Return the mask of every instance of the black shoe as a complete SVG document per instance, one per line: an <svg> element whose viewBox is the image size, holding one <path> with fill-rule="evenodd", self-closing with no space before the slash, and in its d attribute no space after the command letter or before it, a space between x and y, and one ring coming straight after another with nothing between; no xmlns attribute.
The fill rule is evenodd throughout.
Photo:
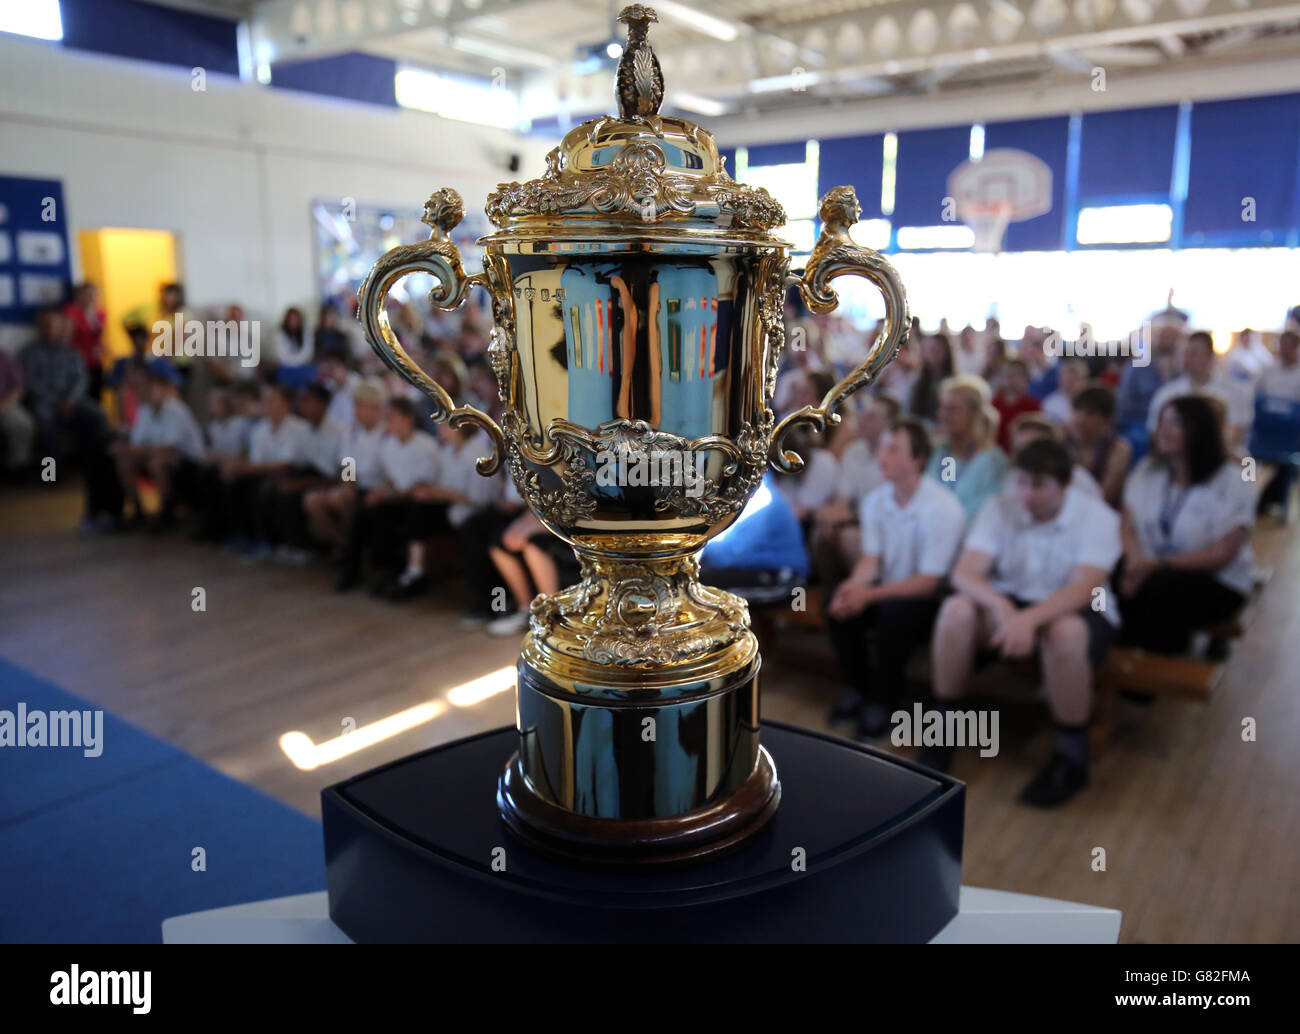
<svg viewBox="0 0 1300 1034"><path fill-rule="evenodd" d="M916 760L918 764L938 772L947 773L950 769L955 753L955 747L948 745L922 746L919 751Z"/></svg>
<svg viewBox="0 0 1300 1034"><path fill-rule="evenodd" d="M882 704L875 702L869 702L862 706L858 714L857 737L861 739L877 739L886 733L890 727L890 711Z"/></svg>
<svg viewBox="0 0 1300 1034"><path fill-rule="evenodd" d="M863 705L862 695L858 691L846 688L828 714L828 722L832 724L844 723L856 720Z"/></svg>
<svg viewBox="0 0 1300 1034"><path fill-rule="evenodd" d="M375 578L370 585L370 592L372 596L387 598L396 584L396 577L389 575L382 575Z"/></svg>
<svg viewBox="0 0 1300 1034"><path fill-rule="evenodd" d="M1029 784L1022 790L1019 799L1022 803L1039 807L1053 807L1065 803L1088 784L1087 766L1056 750L1046 764Z"/></svg>
<svg viewBox="0 0 1300 1034"><path fill-rule="evenodd" d="M425 592L430 584L428 578L423 572L418 575L410 578L405 575L398 578L391 587L386 597L393 601L404 601L415 597Z"/></svg>
<svg viewBox="0 0 1300 1034"><path fill-rule="evenodd" d="M1155 695L1150 693L1130 690L1118 690L1119 697L1133 704L1145 707L1151 706L1155 701Z"/></svg>
<svg viewBox="0 0 1300 1034"><path fill-rule="evenodd" d="M334 584L334 591L342 593L349 591L359 585L362 579L359 573L353 570L343 570L338 575Z"/></svg>
<svg viewBox="0 0 1300 1034"><path fill-rule="evenodd" d="M1217 663L1226 662L1229 658L1231 649L1229 639L1222 637L1211 637L1208 643L1205 655L1206 660Z"/></svg>

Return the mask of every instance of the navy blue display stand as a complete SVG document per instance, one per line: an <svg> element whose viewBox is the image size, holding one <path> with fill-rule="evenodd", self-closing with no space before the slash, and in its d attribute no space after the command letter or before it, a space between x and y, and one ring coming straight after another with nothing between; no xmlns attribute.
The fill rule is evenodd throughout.
<svg viewBox="0 0 1300 1034"><path fill-rule="evenodd" d="M663 942L926 942L958 913L965 787L955 780L869 747L775 723L763 723L762 741L775 759L782 786L782 804L768 826L740 849L705 863L669 870L612 869L568 864L540 854L513 837L496 812L497 779L519 740L514 728L503 728L416 754L325 789L322 796L330 917L356 942Z"/></svg>

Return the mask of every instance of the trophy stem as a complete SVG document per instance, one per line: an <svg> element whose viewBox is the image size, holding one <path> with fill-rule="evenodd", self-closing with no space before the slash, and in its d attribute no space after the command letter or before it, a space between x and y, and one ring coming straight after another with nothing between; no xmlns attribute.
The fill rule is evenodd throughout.
<svg viewBox="0 0 1300 1034"><path fill-rule="evenodd" d="M627 559L579 551L584 578L576 586L535 600L519 666L518 697L519 748L499 780L498 805L509 828L532 845L577 860L651 865L693 860L736 847L758 831L776 810L781 792L772 760L759 744L759 656L743 599L699 584L697 556Z"/></svg>

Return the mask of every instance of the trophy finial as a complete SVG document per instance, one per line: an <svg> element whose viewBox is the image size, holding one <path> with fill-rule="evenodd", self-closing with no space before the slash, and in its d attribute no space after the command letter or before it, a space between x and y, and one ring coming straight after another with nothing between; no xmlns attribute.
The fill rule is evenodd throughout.
<svg viewBox="0 0 1300 1034"><path fill-rule="evenodd" d="M621 10L618 20L628 26L628 42L621 57L616 74L616 91L620 117L625 118L657 115L663 99L664 87L661 69L647 37L649 23L658 21L655 10L641 4L632 4Z"/></svg>

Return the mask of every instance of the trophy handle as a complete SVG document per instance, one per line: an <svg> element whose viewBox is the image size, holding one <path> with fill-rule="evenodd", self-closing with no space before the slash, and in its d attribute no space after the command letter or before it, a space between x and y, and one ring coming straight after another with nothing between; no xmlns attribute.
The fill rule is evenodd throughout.
<svg viewBox="0 0 1300 1034"><path fill-rule="evenodd" d="M358 318L371 345L389 367L420 390L435 404L431 419L458 427L467 422L481 427L492 441L492 454L478 459L475 466L479 475L490 476L498 470L506 453L503 430L490 416L471 406L458 407L448 393L411 359L392 330L386 309L387 295L392 286L403 277L414 272L430 273L438 282L428 297L435 308L450 311L462 304L469 286L487 286L482 273L466 276L458 248L448 235L464 217L463 201L457 191L444 187L429 198L422 221L433 228L429 239L418 244L395 247L381 257L367 275L358 292Z"/></svg>
<svg viewBox="0 0 1300 1034"><path fill-rule="evenodd" d="M789 278L798 286L810 311L820 314L830 313L838 304L838 297L829 282L838 276L853 274L865 277L881 291L885 302L884 326L864 361L832 388L816 407L806 406L786 416L777 426L772 438L770 462L781 473L796 473L804 467L804 458L782 446L786 434L797 424L810 424L820 431L840 423L839 405L847 396L872 383L895 356L911 329L905 289L893 265L877 251L856 245L849 235L849 227L860 218L861 211L853 188L842 186L831 189L821 201L819 216L824 224L802 277Z"/></svg>

